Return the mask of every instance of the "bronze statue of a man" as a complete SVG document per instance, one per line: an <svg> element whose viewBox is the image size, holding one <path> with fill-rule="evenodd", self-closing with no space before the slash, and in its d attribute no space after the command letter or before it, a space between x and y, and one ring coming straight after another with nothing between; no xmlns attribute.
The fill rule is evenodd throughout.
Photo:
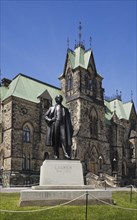
<svg viewBox="0 0 137 220"><path fill-rule="evenodd" d="M49 146L53 146L54 148L54 155L55 159L59 158L59 147L63 147L62 148L65 158L70 158L71 151L72 139L73 130L70 117L70 114L67 108L62 105L63 98L61 95L57 95L55 98L56 104L54 107L50 107L48 111L47 111L45 115L45 119L47 123L48 127L46 142L46 145Z"/></svg>

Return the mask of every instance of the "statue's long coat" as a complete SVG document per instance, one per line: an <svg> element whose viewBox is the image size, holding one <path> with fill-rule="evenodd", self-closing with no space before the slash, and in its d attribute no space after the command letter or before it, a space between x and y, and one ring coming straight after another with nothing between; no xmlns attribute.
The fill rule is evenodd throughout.
<svg viewBox="0 0 137 220"><path fill-rule="evenodd" d="M47 123L48 126L46 138L46 145L49 146L54 146L54 128L55 122L50 122L46 119L51 119L55 117L55 110L56 106L54 107L50 107L48 111L47 111L45 115L45 119ZM68 110L68 109L63 106L65 113L64 123L66 136L65 139L66 137L66 144L67 152L70 152L70 148L72 144L72 139L73 129L71 121L70 114Z"/></svg>

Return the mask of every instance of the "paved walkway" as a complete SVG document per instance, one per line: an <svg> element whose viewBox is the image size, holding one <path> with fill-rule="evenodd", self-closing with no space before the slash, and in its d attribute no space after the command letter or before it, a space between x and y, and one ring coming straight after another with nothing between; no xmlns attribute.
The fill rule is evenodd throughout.
<svg viewBox="0 0 137 220"><path fill-rule="evenodd" d="M5 193L11 193L20 192L22 190L30 189L30 187L3 187L5 188L1 187L0 188L0 192Z"/></svg>
<svg viewBox="0 0 137 220"><path fill-rule="evenodd" d="M0 192L5 193L10 193L21 192L19 191L29 189L32 187L6 187L4 188L0 186ZM98 189L95 188L94 190L100 190L115 191L130 191L131 190L131 186L126 186L128 187L118 187L114 188L108 187L106 189L104 188L96 188ZM137 192L137 188L133 188L136 192Z"/></svg>

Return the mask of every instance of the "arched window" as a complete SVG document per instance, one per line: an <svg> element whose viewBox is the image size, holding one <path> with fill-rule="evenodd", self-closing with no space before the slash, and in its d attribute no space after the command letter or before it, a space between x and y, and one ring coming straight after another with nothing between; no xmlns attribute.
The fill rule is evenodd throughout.
<svg viewBox="0 0 137 220"><path fill-rule="evenodd" d="M23 170L30 170L30 155L26 156L24 153L23 157L23 161L22 166Z"/></svg>
<svg viewBox="0 0 137 220"><path fill-rule="evenodd" d="M86 72L85 77L85 88L88 90L92 90L92 81Z"/></svg>
<svg viewBox="0 0 137 220"><path fill-rule="evenodd" d="M23 128L23 141L26 142L30 142L30 130L28 126L29 125L25 125Z"/></svg>
<svg viewBox="0 0 137 220"><path fill-rule="evenodd" d="M73 87L72 75L70 73L67 77L67 91L71 90Z"/></svg>
<svg viewBox="0 0 137 220"><path fill-rule="evenodd" d="M93 80L89 79L88 84L88 89L91 90L92 90L92 81Z"/></svg>
<svg viewBox="0 0 137 220"><path fill-rule="evenodd" d="M0 170L3 170L4 164L4 151L2 149L0 152Z"/></svg>
<svg viewBox="0 0 137 220"><path fill-rule="evenodd" d="M125 177L127 176L127 166L126 161L123 161L122 166L122 176Z"/></svg>
<svg viewBox="0 0 137 220"><path fill-rule="evenodd" d="M0 143L3 143L4 136L4 132L2 127L0 127Z"/></svg>
<svg viewBox="0 0 137 220"><path fill-rule="evenodd" d="M95 108L92 108L90 115L90 130L91 136L96 137L97 137L98 133L98 116L96 111Z"/></svg>
<svg viewBox="0 0 137 220"><path fill-rule="evenodd" d="M86 157L87 159L87 171L98 174L99 166L99 160L98 162L99 158L99 155L96 147L94 145L93 148L88 150Z"/></svg>
<svg viewBox="0 0 137 220"><path fill-rule="evenodd" d="M27 156L23 155L22 167L25 171L26 169L26 157Z"/></svg>

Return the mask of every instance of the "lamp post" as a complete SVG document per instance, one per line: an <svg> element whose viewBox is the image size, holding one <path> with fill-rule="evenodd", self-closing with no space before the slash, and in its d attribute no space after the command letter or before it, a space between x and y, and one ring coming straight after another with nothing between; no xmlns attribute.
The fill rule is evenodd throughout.
<svg viewBox="0 0 137 220"><path fill-rule="evenodd" d="M116 158L113 158L113 172L116 172L116 160L117 162Z"/></svg>
<svg viewBox="0 0 137 220"><path fill-rule="evenodd" d="M1 182L2 186L3 184L3 173L4 167L2 165L0 170Z"/></svg>
<svg viewBox="0 0 137 220"><path fill-rule="evenodd" d="M114 156L113 161L113 172L112 173L115 179L117 185L117 160Z"/></svg>
<svg viewBox="0 0 137 220"><path fill-rule="evenodd" d="M102 178L102 156L100 154L99 159L99 176L101 180Z"/></svg>
<svg viewBox="0 0 137 220"><path fill-rule="evenodd" d="M102 156L100 154L99 159L99 167L101 171L102 168Z"/></svg>

